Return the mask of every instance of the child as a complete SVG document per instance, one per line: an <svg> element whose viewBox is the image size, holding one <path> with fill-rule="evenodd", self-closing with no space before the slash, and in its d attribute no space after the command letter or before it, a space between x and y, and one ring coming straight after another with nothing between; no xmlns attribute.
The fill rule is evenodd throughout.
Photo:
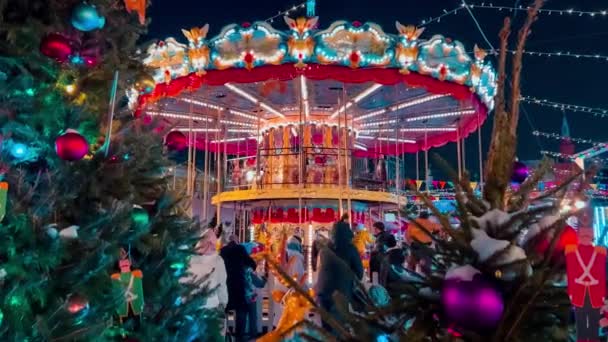
<svg viewBox="0 0 608 342"><path fill-rule="evenodd" d="M261 277L257 275L256 271L248 267L245 273L245 297L247 302L248 308L247 306L248 336L251 338L257 338L259 333L257 329L257 304L258 296L257 289L265 286L268 277Z"/></svg>

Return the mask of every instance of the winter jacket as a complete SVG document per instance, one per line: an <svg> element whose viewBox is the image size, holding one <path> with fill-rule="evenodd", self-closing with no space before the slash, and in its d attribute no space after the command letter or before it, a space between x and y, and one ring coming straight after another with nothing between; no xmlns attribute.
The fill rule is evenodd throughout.
<svg viewBox="0 0 608 342"><path fill-rule="evenodd" d="M257 289L265 287L266 282L266 278L258 276L256 272L252 268L247 268L245 273L246 287L246 291L245 295L247 303L255 303L257 300Z"/></svg>
<svg viewBox="0 0 608 342"><path fill-rule="evenodd" d="M191 282L195 282L208 276L201 286L203 288L207 288L214 291L207 296L207 300L204 307L209 309L226 306L228 302L228 293L226 284L227 276L224 261L219 255L215 254L209 255L196 255L191 258L188 270L188 275L180 280L182 283Z"/></svg>
<svg viewBox="0 0 608 342"><path fill-rule="evenodd" d="M250 257L243 246L234 242L230 242L220 250L220 254L225 263L227 274L228 303L227 310L244 309L247 307L245 273L247 268L256 269L256 262Z"/></svg>
<svg viewBox="0 0 608 342"><path fill-rule="evenodd" d="M387 242L390 239L391 235L388 231L383 231L375 236L375 241L374 248L370 254L370 279L372 274L375 272L379 273L381 264L383 259L386 248Z"/></svg>
<svg viewBox="0 0 608 342"><path fill-rule="evenodd" d="M342 293L348 300L352 297L355 281L360 280L363 275L363 266L358 252L352 242L353 235L347 223L338 222L334 228L331 245L321 249L320 256L318 279L315 287L315 291L318 297L322 300L330 300L336 291Z"/></svg>
<svg viewBox="0 0 608 342"><path fill-rule="evenodd" d="M405 261L405 255L403 249L399 247L395 247L388 250L382 261L380 268L379 277L379 284L386 288L389 288L391 284L401 281L401 277L398 272L403 270L403 264Z"/></svg>
<svg viewBox="0 0 608 342"><path fill-rule="evenodd" d="M428 244L432 243L432 238L424 231L417 225L419 225L426 229L429 233L433 234L438 232L441 230L441 226L439 224L435 223L428 219L418 218L414 221L417 223L413 223L408 227L407 234L407 239L410 243L415 241L419 242L423 244Z"/></svg>

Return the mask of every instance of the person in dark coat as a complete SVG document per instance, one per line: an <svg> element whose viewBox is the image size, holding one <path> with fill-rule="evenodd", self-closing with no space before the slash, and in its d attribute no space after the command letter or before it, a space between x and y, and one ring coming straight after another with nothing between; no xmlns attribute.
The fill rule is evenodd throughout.
<svg viewBox="0 0 608 342"><path fill-rule="evenodd" d="M235 235L231 235L229 239L229 243L220 250L220 255L223 259L226 267L227 277L228 301L226 311L235 310L235 336L238 342L244 340L247 319L248 305L246 298L246 283L245 274L247 268L255 269L257 265L247 252L244 246L237 243L238 239Z"/></svg>
<svg viewBox="0 0 608 342"><path fill-rule="evenodd" d="M386 249L386 245L390 238L394 238L389 232L385 231L385 226L383 222L375 222L372 227L375 239L374 247L370 254L370 279L374 280L373 279L373 273L380 273L380 268Z"/></svg>
<svg viewBox="0 0 608 342"><path fill-rule="evenodd" d="M405 257L403 249L398 246L395 237L391 235L386 241L386 252L380 267L379 278L379 284L389 290L396 283L400 282L402 279L401 275L406 272L404 267Z"/></svg>
<svg viewBox="0 0 608 342"><path fill-rule="evenodd" d="M334 292L339 292L350 301L353 296L355 281L361 280L363 275L363 266L358 252L352 243L353 235L348 223L343 221L340 221L335 224L332 234L330 245L322 248L320 254L318 279L315 287L315 291L319 305L335 317L339 317L336 311L333 298ZM331 330L327 324L323 322L324 328Z"/></svg>

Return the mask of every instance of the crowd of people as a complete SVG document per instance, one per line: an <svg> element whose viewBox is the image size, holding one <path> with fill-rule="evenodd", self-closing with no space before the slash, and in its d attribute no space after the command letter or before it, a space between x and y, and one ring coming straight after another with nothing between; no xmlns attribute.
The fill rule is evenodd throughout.
<svg viewBox="0 0 608 342"><path fill-rule="evenodd" d="M356 303L355 292L356 284L365 279L390 289L394 283L402 281L404 275L411 271L426 275L431 271L432 235L441 234L440 225L433 222L427 213L423 212L407 229L403 243L399 244L393 234L387 230L383 222L375 222L372 227L372 235L368 236L366 228L361 225L351 226L348 215L344 215L336 222L328 235L317 232L311 248L314 285L305 282L308 277L305 261L302 238L296 234L292 236L286 241L284 255L284 271L293 279L313 289L319 306L340 320L339 313L335 306L335 294L338 293L350 303ZM193 256L190 262L188 276L184 280L204 279L204 283L199 286L213 290L205 303L205 308L234 313L234 335L237 341L245 341L259 336L257 311L258 289L264 287L268 280L268 270L262 276L256 271L257 265L244 245L240 244L235 234L230 236L227 243L218 250L218 236L216 231L210 229L203 234L196 247L197 255ZM277 306L274 310L273 325L278 326L281 315L281 307ZM282 282L276 281L273 289L280 293L289 291ZM331 332L331 328L326 322L322 322L323 326Z"/></svg>

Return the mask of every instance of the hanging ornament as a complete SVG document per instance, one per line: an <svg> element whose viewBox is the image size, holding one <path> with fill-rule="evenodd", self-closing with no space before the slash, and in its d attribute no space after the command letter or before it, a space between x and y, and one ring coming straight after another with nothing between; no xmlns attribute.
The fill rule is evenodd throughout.
<svg viewBox="0 0 608 342"><path fill-rule="evenodd" d="M379 307L385 307L389 305L390 303L390 296L386 289L383 287L379 285L373 285L369 288L368 293L374 304Z"/></svg>
<svg viewBox="0 0 608 342"><path fill-rule="evenodd" d="M42 39L40 46L40 52L44 55L50 58L54 59L60 63L66 62L70 56L74 53L74 42L65 36L57 33L50 33Z"/></svg>
<svg viewBox="0 0 608 342"><path fill-rule="evenodd" d="M78 238L78 232L79 226L75 225L72 225L59 231L59 237L63 240L72 240Z"/></svg>
<svg viewBox="0 0 608 342"><path fill-rule="evenodd" d="M149 215L147 211L142 207L137 205L134 205L133 210L131 213L132 222L138 227L146 226L149 222Z"/></svg>
<svg viewBox="0 0 608 342"><path fill-rule="evenodd" d="M123 249L121 249L119 263L120 273L114 273L111 277L115 282L116 285L123 291L124 295L120 301L117 309L117 313L121 321L126 318L131 314L135 316L139 315L142 313L144 306L144 299L142 279L143 277L141 270L131 270L131 262L129 253Z"/></svg>
<svg viewBox="0 0 608 342"><path fill-rule="evenodd" d="M57 155L62 159L68 161L76 161L81 159L88 153L89 149L88 143L84 137L75 130L67 130L64 134L58 137L55 142L55 146Z"/></svg>
<svg viewBox="0 0 608 342"><path fill-rule="evenodd" d="M89 308L89 304L88 300L84 297L80 295L76 294L71 294L66 302L66 309L69 313L74 314L86 314Z"/></svg>
<svg viewBox="0 0 608 342"><path fill-rule="evenodd" d="M523 163L516 161L513 165L513 170L512 174L511 179L512 182L520 184L524 182L528 176L529 174L529 170L527 166Z"/></svg>
<svg viewBox="0 0 608 342"><path fill-rule="evenodd" d="M445 314L448 319L450 324L454 324L459 327L478 332L486 331L495 328L502 316L504 309L504 302L501 294L496 288L491 281L487 280L478 270L467 264L466 266L458 267L448 271L444 282L442 294L442 302Z"/></svg>
<svg viewBox="0 0 608 342"><path fill-rule="evenodd" d="M147 94L151 93L154 89L156 85L154 78L150 75L144 72L141 72L136 75L134 79L133 84L134 88L141 94Z"/></svg>
<svg viewBox="0 0 608 342"><path fill-rule="evenodd" d="M188 145L187 138L182 132L178 131L170 131L165 138L165 144L170 150L179 151L184 150L187 146Z"/></svg>
<svg viewBox="0 0 608 342"><path fill-rule="evenodd" d="M558 239L551 257L552 261L555 262L565 259L564 253L566 246L578 244L578 236L576 231L572 226L566 225L561 232L560 236ZM535 245L535 249L538 254L544 255L550 247L554 234L554 230L549 230L541 233L538 237L538 241Z"/></svg>
<svg viewBox="0 0 608 342"><path fill-rule="evenodd" d="M7 205L8 190L9 186L8 182L0 182L0 222L2 221L6 213Z"/></svg>
<svg viewBox="0 0 608 342"><path fill-rule="evenodd" d="M146 0L124 0L125 6L128 13L130 13L134 11L138 13L139 21L141 25L144 25L145 23Z"/></svg>
<svg viewBox="0 0 608 342"><path fill-rule="evenodd" d="M70 57L70 64L77 66L82 66L90 68L94 67L99 64L101 57L101 50L99 42L96 40L92 39L87 41L78 49Z"/></svg>
<svg viewBox="0 0 608 342"><path fill-rule="evenodd" d="M80 31L86 32L94 30L103 28L105 24L105 18L99 14L96 7L85 2L75 6L72 12L71 22L73 27Z"/></svg>

